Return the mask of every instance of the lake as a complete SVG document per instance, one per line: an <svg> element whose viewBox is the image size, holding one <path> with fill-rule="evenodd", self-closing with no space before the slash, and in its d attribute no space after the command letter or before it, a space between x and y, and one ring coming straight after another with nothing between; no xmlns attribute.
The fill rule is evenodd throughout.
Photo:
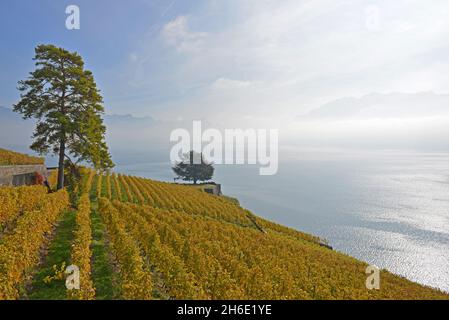
<svg viewBox="0 0 449 320"><path fill-rule="evenodd" d="M449 154L389 151L308 150L298 149L281 152L278 174L273 176L258 176L258 166L217 166L214 181L221 183L224 194L238 198L242 206L267 219L328 239L329 243L337 250L420 283L436 287L449 292ZM173 181L173 174L168 163L143 163L116 167L117 171L164 181Z"/></svg>

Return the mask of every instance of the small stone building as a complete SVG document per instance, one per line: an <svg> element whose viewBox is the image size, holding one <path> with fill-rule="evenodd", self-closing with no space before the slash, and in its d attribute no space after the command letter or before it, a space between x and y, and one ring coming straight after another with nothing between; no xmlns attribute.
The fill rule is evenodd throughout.
<svg viewBox="0 0 449 320"><path fill-rule="evenodd" d="M47 169L45 165L9 165L7 166L0 166L0 186L14 186L31 185L35 184L36 172L43 176L47 178L48 174Z"/></svg>
<svg viewBox="0 0 449 320"><path fill-rule="evenodd" d="M205 186L203 190L207 193L208 193L220 196L221 195L222 195L221 189L221 185L219 184L207 184L209 185Z"/></svg>

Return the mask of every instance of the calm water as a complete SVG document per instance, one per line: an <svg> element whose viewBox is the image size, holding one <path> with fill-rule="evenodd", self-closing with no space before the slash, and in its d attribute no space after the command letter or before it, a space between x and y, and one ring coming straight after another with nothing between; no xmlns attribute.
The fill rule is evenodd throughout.
<svg viewBox="0 0 449 320"><path fill-rule="evenodd" d="M224 193L238 198L243 206L268 219L326 238L335 249L418 282L449 291L449 154L442 154L391 152L373 152L307 151L299 150L285 155L281 154L278 174L274 176L259 176L257 166L217 166L215 180L223 185ZM161 163L118 166L117 171L162 180L171 181L173 177L168 164Z"/></svg>

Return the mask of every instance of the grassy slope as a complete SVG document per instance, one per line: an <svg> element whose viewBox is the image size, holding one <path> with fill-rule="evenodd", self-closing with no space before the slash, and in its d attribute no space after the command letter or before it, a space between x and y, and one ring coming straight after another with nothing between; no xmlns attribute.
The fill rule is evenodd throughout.
<svg viewBox="0 0 449 320"><path fill-rule="evenodd" d="M67 298L67 292L65 286L65 281L60 279L55 279L48 283L43 280L47 277L54 277L56 273L55 269L61 269L63 265L67 266L71 264L70 260L71 246L73 239L73 232L76 225L75 219L76 211L67 211L62 217L55 229L54 237L50 245L47 250L43 255L42 264L35 269L33 279L23 296L24 299L39 300L62 300ZM107 235L102 221L96 210L97 206L96 183L97 178L95 177L91 194L92 206L92 234L93 240L91 245L92 253L92 277L96 291L96 298L100 300L107 300L117 298L116 288L114 286L114 274L112 267L109 247L107 241ZM105 191L104 184L102 190Z"/></svg>
<svg viewBox="0 0 449 320"><path fill-rule="evenodd" d="M91 194L92 220L92 232L93 242L91 247L92 249L92 278L94 286L96 289L96 298L100 300L109 300L114 298L117 296L115 287L114 286L114 275L111 262L110 251L108 244L106 231L100 216L98 215L97 208L97 197L96 193L97 187L97 177L95 177L92 184Z"/></svg>
<svg viewBox="0 0 449 320"><path fill-rule="evenodd" d="M64 262L66 266L70 265L70 250L73 239L73 232L75 225L75 211L67 211L61 219L55 231L55 236L48 249L48 252L42 264L38 269L35 275L27 298L34 300L65 299L66 295L64 280L54 280L47 284L43 281L47 276L51 277L55 275L54 266L60 268Z"/></svg>
<svg viewBox="0 0 449 320"><path fill-rule="evenodd" d="M96 289L96 299L101 300L109 300L117 297L114 285L114 274L112 269L110 255L104 226L96 209L93 209L92 216L92 233L93 237L92 250L92 278L94 286Z"/></svg>

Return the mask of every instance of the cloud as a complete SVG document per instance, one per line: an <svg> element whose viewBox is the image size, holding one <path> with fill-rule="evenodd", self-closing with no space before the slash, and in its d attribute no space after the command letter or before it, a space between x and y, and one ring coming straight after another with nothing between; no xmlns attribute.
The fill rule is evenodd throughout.
<svg viewBox="0 0 449 320"><path fill-rule="evenodd" d="M175 48L179 51L184 52L193 52L197 51L201 49L207 37L207 33L203 32L194 32L189 29L188 22L188 18L185 16L178 16L177 18L167 23L163 28L161 33L162 37L167 44Z"/></svg>
<svg viewBox="0 0 449 320"><path fill-rule="evenodd" d="M149 114L164 120L182 119L186 123L194 119L207 119L211 126L274 128L285 129L286 135L293 138L309 137L311 141L327 132L329 141L338 128L343 132L352 127L354 135L364 127L379 136L380 125L376 118L389 120L391 132L404 113L414 117L408 124L415 123L418 128L420 119L435 117L424 112L425 106L433 105L437 96L415 93L426 92L449 93L449 48L446 43L449 36L449 3L445 0L436 0L431 3L418 0L399 0L395 1L323 0L310 1L300 0L229 0L201 2L187 9L177 2L170 11L175 17L158 23L158 28L151 30L141 43L142 48L134 47L125 68L128 80L133 85L122 89L126 96L120 103L126 103L127 112L144 115ZM319 125L297 121L296 117L322 107L330 101L338 101L345 97L341 102L350 106L365 102L364 97L371 92L402 92L413 96L382 101L378 106L371 105L345 118L351 126L337 125L337 115L332 115L323 109L311 116L318 118L320 111ZM332 118L328 127L322 127L324 117ZM416 105L415 110L405 109L405 105Z"/></svg>
<svg viewBox="0 0 449 320"><path fill-rule="evenodd" d="M269 115L273 118L288 114L294 117L300 108L304 113L321 105L325 102L345 96L359 96L372 92L416 92L425 91L448 92L449 78L444 71L449 70L449 64L446 57L449 53L446 41L449 36L449 20L445 19L449 11L449 4L443 0L437 0L431 4L417 0L388 2L374 0L366 3L354 0L334 1L328 0L306 1L291 0L271 1L244 1L230 0L225 2L208 2L197 7L187 15L181 15L166 24L161 33L169 56L171 51L178 54L171 59L172 65L170 84L172 95L183 99L168 101L169 108L161 110L165 115L176 114L186 118L201 109L212 117L225 107L235 111L229 113L228 117L250 114L255 118ZM376 28L369 27L374 7L378 15ZM207 109L198 106L208 105Z"/></svg>

